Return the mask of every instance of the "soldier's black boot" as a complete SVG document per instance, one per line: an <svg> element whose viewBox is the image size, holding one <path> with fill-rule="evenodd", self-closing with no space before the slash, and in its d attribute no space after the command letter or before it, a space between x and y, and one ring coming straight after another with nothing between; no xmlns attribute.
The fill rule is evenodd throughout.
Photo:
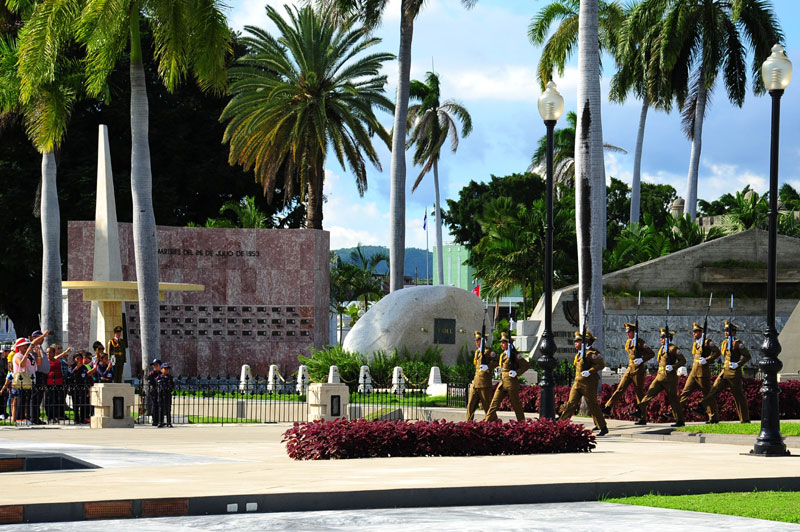
<svg viewBox="0 0 800 532"><path fill-rule="evenodd" d="M638 425L646 425L647 423L645 419L644 418L640 418L633 424Z"/></svg>
<svg viewBox="0 0 800 532"><path fill-rule="evenodd" d="M685 423L683 422L678 421L670 425L672 427L681 427L685 426Z"/></svg>
<svg viewBox="0 0 800 532"><path fill-rule="evenodd" d="M611 408L608 406L604 406L601 411L606 416L610 416L611 414Z"/></svg>
<svg viewBox="0 0 800 532"><path fill-rule="evenodd" d="M597 436L603 436L608 434L608 428L602 428L597 434Z"/></svg>

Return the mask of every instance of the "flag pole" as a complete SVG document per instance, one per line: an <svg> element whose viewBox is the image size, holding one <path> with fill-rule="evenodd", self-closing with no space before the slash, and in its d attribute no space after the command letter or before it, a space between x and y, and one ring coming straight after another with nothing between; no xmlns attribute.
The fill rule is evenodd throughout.
<svg viewBox="0 0 800 532"><path fill-rule="evenodd" d="M425 216L424 220L425 220L424 226L426 234L426 254L425 258L426 266L426 285L428 285L430 280L429 269L428 260L429 262L429 242L428 238L427 217L427 207L425 211ZM443 280L440 280L440 283L443 283Z"/></svg>

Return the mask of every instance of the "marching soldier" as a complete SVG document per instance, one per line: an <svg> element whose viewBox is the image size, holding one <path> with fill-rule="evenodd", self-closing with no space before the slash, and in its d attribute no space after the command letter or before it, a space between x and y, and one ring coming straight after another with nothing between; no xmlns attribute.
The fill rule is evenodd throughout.
<svg viewBox="0 0 800 532"><path fill-rule="evenodd" d="M671 426L678 427L685 425L683 411L680 406L677 390L677 369L687 363L685 358L672 343L673 331L669 331L670 342L668 352L665 348L666 340L666 329L661 327L660 332L661 346L658 351L657 357L658 365L658 372L655 380L653 380L646 394L638 403L638 411L633 411L633 415L646 423L646 405L661 392L666 391L675 421Z"/></svg>
<svg viewBox="0 0 800 532"><path fill-rule="evenodd" d="M645 371L645 363L655 357L653 350L647 346L643 339L638 338L638 346L633 345L637 330L636 325L631 323L624 323L628 338L624 347L629 359L629 364L615 391L612 395L606 402L602 411L604 415L610 415L612 406L622 399L629 385L633 384L637 400L638 401L642 399L645 393L644 385ZM639 420L636 424L645 424L644 420Z"/></svg>
<svg viewBox="0 0 800 532"><path fill-rule="evenodd" d="M113 330L114 336L110 339L106 350L113 367L113 383L121 383L123 375L124 365L126 361L126 349L125 340L121 338L122 328L121 326L116 326Z"/></svg>
<svg viewBox="0 0 800 532"><path fill-rule="evenodd" d="M723 371L717 378L710 390L701 403L705 407L709 406L723 388L727 386L731 388L739 417L741 423L750 423L749 408L742 387L742 366L751 360L751 355L740 340L735 338L737 328L731 321L724 321L724 329L725 339L721 347L721 354L724 359Z"/></svg>
<svg viewBox="0 0 800 532"><path fill-rule="evenodd" d="M608 435L608 428L602 412L597 402L597 391L601 372L605 365L602 357L599 352L590 346L596 338L587 329L585 339L578 330L574 335L574 345L577 352L574 360L575 378L568 401L565 406L559 419L570 419L580 407L581 396L585 398L590 412L599 430L598 436ZM581 347L585 340L586 345L583 355L581 351Z"/></svg>
<svg viewBox="0 0 800 532"><path fill-rule="evenodd" d="M473 362L475 366L475 375L471 387L468 399L466 421L474 420L474 415L480 402L481 408L488 414L489 407L491 399L492 385L492 372L498 365L497 355L493 352L479 331L475 331L475 336L476 350L474 356ZM483 342L484 349L480 350Z"/></svg>
<svg viewBox="0 0 800 532"><path fill-rule="evenodd" d="M692 346L693 364L680 397L681 410L685 410L691 395L697 389L701 389L704 399L708 396L711 386L710 371L708 363L716 359L721 355L720 351L708 337L703 340L704 346L700 343L703 336L703 327L695 322L692 331L694 339ZM708 424L718 424L718 409L716 400L712 398L707 408Z"/></svg>
<svg viewBox="0 0 800 532"><path fill-rule="evenodd" d="M510 342L509 334L502 332L500 341L503 351L500 357L499 365L502 371L501 382L495 391L485 421L492 421L497 420L497 411L507 394L518 421L525 420L524 411L519 398L520 383L518 377L530 368L530 362L524 358L518 355L517 351Z"/></svg>

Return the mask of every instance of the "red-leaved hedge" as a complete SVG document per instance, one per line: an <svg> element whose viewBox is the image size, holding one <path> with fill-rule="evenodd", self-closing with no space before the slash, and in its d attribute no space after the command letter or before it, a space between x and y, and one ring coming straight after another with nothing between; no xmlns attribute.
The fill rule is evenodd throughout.
<svg viewBox="0 0 800 532"><path fill-rule="evenodd" d="M779 399L781 419L800 419L800 381L788 381L779 383L780 392ZM761 380L747 378L743 380L743 389L748 403L751 419L760 419L762 396L760 392ZM666 394L662 392L647 406L648 421L659 423L672 422L673 419ZM612 409L610 418L625 420L635 420L629 413L635 409L636 399L633 386L629 386L622 399ZM738 417L731 390L726 388L716 397L721 421L737 421ZM540 390L539 386L522 386L520 390L521 404L526 412L537 412ZM686 421L703 421L707 418L698 414L694 411L702 399L702 391L696 390L691 397L685 413ZM559 413L569 398L570 386L556 386L554 390L556 409ZM618 385L603 385L599 400L601 405L607 401ZM512 410L507 396L501 404L500 410ZM687 377L680 376L678 384L678 394L682 391ZM650 384L656 376L646 376L645 381L645 390Z"/></svg>
<svg viewBox="0 0 800 532"><path fill-rule="evenodd" d="M546 419L505 422L470 422L422 421L415 422L397 421L371 421L360 419L354 420L319 421L296 423L284 433L282 441L286 443L287 454L294 460L308 460L391 457L511 455L518 454L588 452L595 447L595 437L591 431L567 421L555 421Z"/></svg>

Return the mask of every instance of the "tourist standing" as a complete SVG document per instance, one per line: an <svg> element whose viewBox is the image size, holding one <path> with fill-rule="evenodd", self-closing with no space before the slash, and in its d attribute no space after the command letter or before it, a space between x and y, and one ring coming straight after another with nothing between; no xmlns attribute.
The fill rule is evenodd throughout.
<svg viewBox="0 0 800 532"><path fill-rule="evenodd" d="M705 408L714 401L718 393L725 387L730 387L734 398L739 418L741 423L750 423L749 409L742 385L742 367L751 359L751 355L741 341L735 338L737 327L731 322L725 321L724 326L725 339L721 348L721 354L724 359L723 370L715 381L708 394L701 403Z"/></svg>
<svg viewBox="0 0 800 532"><path fill-rule="evenodd" d="M71 350L71 346L62 351L61 345L53 344L47 348L46 354L50 364L50 368L47 377L47 390L45 402L45 409L48 423L58 423L59 420L65 419L66 389L65 377L69 370L65 360Z"/></svg>
<svg viewBox="0 0 800 532"><path fill-rule="evenodd" d="M704 328L696 322L693 325L692 334L694 339L692 346L693 364L679 399L682 411L686 409L691 395L695 390L700 389L704 399L708 396L711 386L711 378L709 364L721 355L720 350L715 346L710 338L704 337ZM717 401L713 397L706 408L708 417L706 423L711 424L719 423Z"/></svg>
<svg viewBox="0 0 800 532"><path fill-rule="evenodd" d="M500 384L497 386L486 417L486 421L492 421L497 420L497 411L504 398L508 397L518 421L525 420L524 411L519 396L520 387L519 376L529 369L530 365L529 361L519 356L517 350L510 341L509 335L503 331L500 339L502 351L499 362L502 371Z"/></svg>
<svg viewBox="0 0 800 532"><path fill-rule="evenodd" d="M32 417L31 422L36 425L45 424L41 419L41 413L42 405L45 400L47 385L47 378L50 368L50 363L40 344L35 344L32 349L32 353L35 358L36 366L34 388L32 389L31 400L32 408L31 413ZM31 340L32 342L43 335L42 331L36 330L31 333Z"/></svg>
<svg viewBox="0 0 800 532"><path fill-rule="evenodd" d="M677 392L677 369L686 364L686 359L672 343L674 332L669 331L669 345L667 350L667 333L665 328L660 328L661 334L660 338L661 346L658 351L657 357L658 365L658 372L655 380L653 380L643 399L637 402L638 410L631 414L646 422L646 405L662 391L667 393L668 399L675 421L671 426L676 427L684 426L684 416L680 404Z"/></svg>
<svg viewBox="0 0 800 532"><path fill-rule="evenodd" d="M585 336L580 331L576 331L574 335L574 346L577 352L574 359L575 379L567 402L564 407L559 419L570 419L579 409L582 397L585 398L591 415L600 431L597 435L602 436L608 433L607 423L597 402L597 392L600 379L600 374L605 365L602 357L598 351L591 347L595 339L591 332L587 330Z"/></svg>
<svg viewBox="0 0 800 532"><path fill-rule="evenodd" d="M475 369L475 373L469 393L467 405L466 421L474 420L474 415L479 405L488 416L492 390L492 372L499 364L497 356L491 349L486 341L486 337L482 335L478 330L474 332L476 348L474 355L473 362Z"/></svg>
<svg viewBox="0 0 800 532"><path fill-rule="evenodd" d="M625 346L625 350L629 360L628 366L615 391L612 395L606 402L602 410L604 415L610 415L612 406L623 398L625 392L630 385L633 384L637 401L641 400L645 393L644 383L645 373L645 363L655 357L654 351L646 345L645 341L639 337L637 344L634 344L634 340L637 335L637 324L625 323L627 338ZM643 424L642 419L636 423Z"/></svg>

